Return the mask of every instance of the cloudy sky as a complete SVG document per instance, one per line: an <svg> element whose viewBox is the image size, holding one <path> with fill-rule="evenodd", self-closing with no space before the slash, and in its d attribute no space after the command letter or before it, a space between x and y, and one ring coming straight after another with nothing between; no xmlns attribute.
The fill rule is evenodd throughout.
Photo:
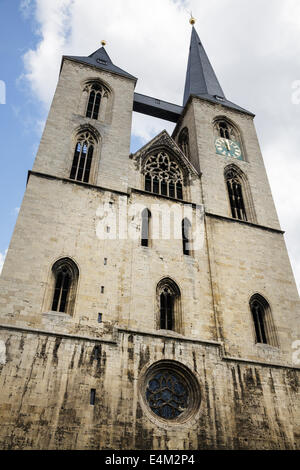
<svg viewBox="0 0 300 470"><path fill-rule="evenodd" d="M109 0L0 0L1 62L0 82L6 86L6 104L0 104L1 134L2 149L1 156L2 166L0 192L1 228L0 239L0 269L6 252L25 188L27 171L32 165L56 84L62 54L88 55L99 47L102 39L107 41L106 49L114 63L138 78L136 91L182 105L183 91L190 37L189 12L197 19L196 28L213 65L227 98L256 114L255 122L275 202L282 227L286 232L286 241L298 287L300 287L300 151L299 147L300 107L300 0ZM173 124L134 113L132 149L136 148L165 128L172 132Z"/></svg>

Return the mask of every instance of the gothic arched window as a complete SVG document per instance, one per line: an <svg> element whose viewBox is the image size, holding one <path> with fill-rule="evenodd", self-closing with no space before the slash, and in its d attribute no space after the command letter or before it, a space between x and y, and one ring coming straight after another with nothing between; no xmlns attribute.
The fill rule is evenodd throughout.
<svg viewBox="0 0 300 470"><path fill-rule="evenodd" d="M64 258L59 260L54 264L52 268L52 272L54 277L54 284L51 308L52 311L64 312L69 314L73 313L74 306L78 279L79 273L78 269L76 265L70 258Z"/></svg>
<svg viewBox="0 0 300 470"><path fill-rule="evenodd" d="M147 247L149 246L150 232L150 224L151 212L146 208L142 211L141 218L141 245Z"/></svg>
<svg viewBox="0 0 300 470"><path fill-rule="evenodd" d="M189 158L190 154L189 145L189 135L188 130L186 127L181 130L181 131L178 138L178 144L183 153Z"/></svg>
<svg viewBox="0 0 300 470"><path fill-rule="evenodd" d="M172 160L168 154L164 152L159 152L158 154L149 156L144 165L145 183L145 190L154 193L179 199L183 199L183 175L180 168L176 162Z"/></svg>
<svg viewBox="0 0 300 470"><path fill-rule="evenodd" d="M273 321L270 307L267 301L259 294L255 294L250 301L250 307L254 324L256 343L268 344L278 348L278 342Z"/></svg>
<svg viewBox="0 0 300 470"><path fill-rule="evenodd" d="M238 128L225 119L218 118L214 122L214 129L215 141L216 153L220 155L241 160L245 160L245 154L240 133Z"/></svg>
<svg viewBox="0 0 300 470"><path fill-rule="evenodd" d="M101 102L102 102L104 97L107 98L109 93L107 89L103 85L98 82L90 82L86 84L84 91L87 95L86 114L85 112L86 117L94 119L98 119Z"/></svg>
<svg viewBox="0 0 300 470"><path fill-rule="evenodd" d="M89 180L94 148L96 143L96 140L90 131L83 131L78 135L74 153L73 161L70 175L70 179L73 179L79 181L88 182Z"/></svg>
<svg viewBox="0 0 300 470"><path fill-rule="evenodd" d="M183 250L183 254L186 255L191 255L191 225L190 221L186 218L182 220L182 234Z"/></svg>
<svg viewBox="0 0 300 470"><path fill-rule="evenodd" d="M233 218L242 220L247 221L247 218L243 194L243 183L242 179L239 174L235 169L231 167L225 171L225 179L227 187L232 216Z"/></svg>
<svg viewBox="0 0 300 470"><path fill-rule="evenodd" d="M88 99L86 114L86 117L89 117L93 119L97 119L98 117L100 105L102 94L102 87L97 83L95 83L90 86L89 98Z"/></svg>
<svg viewBox="0 0 300 470"><path fill-rule="evenodd" d="M234 127L234 126L227 121L218 119L219 120L215 121L214 128L216 136L217 137L219 137L237 142L241 141L240 140L238 131Z"/></svg>
<svg viewBox="0 0 300 470"><path fill-rule="evenodd" d="M236 219L257 223L256 215L248 179L238 166L233 164L231 164L224 168L224 176L227 189L231 212L232 217Z"/></svg>
<svg viewBox="0 0 300 470"><path fill-rule="evenodd" d="M173 330L174 331L180 332L181 328L181 300L180 291L178 287L175 282L168 278L161 280L157 287L157 293L159 308L159 320L158 318L159 329Z"/></svg>

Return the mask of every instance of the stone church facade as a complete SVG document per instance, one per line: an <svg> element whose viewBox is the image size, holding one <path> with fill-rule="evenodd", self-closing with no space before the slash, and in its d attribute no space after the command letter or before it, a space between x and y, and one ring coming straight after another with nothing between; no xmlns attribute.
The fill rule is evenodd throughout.
<svg viewBox="0 0 300 470"><path fill-rule="evenodd" d="M33 168L29 173L25 195L3 269L0 285L0 449L300 449L299 371L293 346L299 338L299 299L283 236L274 205L254 125L252 113L227 100L193 25L192 31L183 107L133 92L137 79L113 64L104 47L87 57L63 56L57 87ZM129 154L133 110L177 123L171 136L164 130L136 153Z"/></svg>

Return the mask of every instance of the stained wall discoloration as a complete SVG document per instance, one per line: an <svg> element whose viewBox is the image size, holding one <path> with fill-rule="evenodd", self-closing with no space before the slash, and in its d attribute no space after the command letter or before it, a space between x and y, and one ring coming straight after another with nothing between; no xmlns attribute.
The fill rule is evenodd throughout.
<svg viewBox="0 0 300 470"><path fill-rule="evenodd" d="M188 127L190 142L190 159L199 174L194 171L185 190L186 202L144 192L144 181L137 160L129 157L134 81L65 59L34 167L29 177L25 194L0 280L0 447L7 449L299 449L299 372L292 362L292 343L299 338L299 299L267 178L252 118L247 115L198 98L191 98L174 132L175 141L182 127ZM185 424L164 423L151 414L144 401L141 385L147 367L160 360L177 361L189 369L199 381L201 406ZM141 218L132 212L135 206L151 208L162 205L169 210L182 209L191 203L193 216L206 211L200 228L202 244L189 256L183 255L182 238L152 237L148 247L141 247ZM247 177L253 199L256 224L232 220L224 179L224 168L234 162ZM52 267L57 259L70 257L78 265L79 275L74 310L71 315L52 311L53 280ZM90 185L69 180L77 130L83 126L93 128L98 140L94 153ZM247 158L242 162L215 155L213 121L220 115L229 119L240 129ZM180 292L180 324L176 332L160 331L157 286L162 278L172 278ZM256 343L249 302L253 293L260 293L269 303L278 337L279 347ZM102 80L111 90L107 111L96 121L84 116L81 85L92 78ZM106 238L99 236L99 223L104 220L102 207L110 202L116 214L125 208L127 212L125 223L135 236ZM91 388L96 390L95 405L90 405ZM103 322L97 323L101 311Z"/></svg>
<svg viewBox="0 0 300 470"><path fill-rule="evenodd" d="M7 359L6 356L6 345L4 341L0 341L0 365L3 364L5 364Z"/></svg>
<svg viewBox="0 0 300 470"><path fill-rule="evenodd" d="M295 449L298 445L297 441L299 418L299 392L288 383L299 378L299 370L233 363L221 359L218 346L198 343L179 342L177 346L182 352L179 358L173 355L173 339L118 332L116 343L110 345L65 338L52 338L45 335L15 333L1 329L1 342L13 337L9 347L12 360L1 368L0 383L1 389L6 391L1 400L0 448L5 449L233 449ZM143 369L161 358L157 354L164 344L168 345L164 358L178 361L195 373L200 384L201 404L189 421L180 425L163 423L154 416L149 418L144 398L140 394L139 385ZM96 389L95 405L90 405L90 388ZM96 345L101 349L97 359L92 359ZM24 342L22 356L17 354L23 337Z"/></svg>

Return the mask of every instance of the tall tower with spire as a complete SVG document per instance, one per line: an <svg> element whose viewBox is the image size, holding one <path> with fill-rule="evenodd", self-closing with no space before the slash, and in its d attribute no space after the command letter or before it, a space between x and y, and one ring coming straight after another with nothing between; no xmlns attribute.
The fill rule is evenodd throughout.
<svg viewBox="0 0 300 470"><path fill-rule="evenodd" d="M33 168L28 174L26 191L0 280L0 447L4 449L294 449L300 448L299 383L299 298L269 185L254 125L254 114L227 100L193 24L182 106L134 92L137 78L113 64L104 46L87 57L63 56L58 83ZM131 121L134 111L176 123L172 137L164 129L135 153L130 153Z"/></svg>

